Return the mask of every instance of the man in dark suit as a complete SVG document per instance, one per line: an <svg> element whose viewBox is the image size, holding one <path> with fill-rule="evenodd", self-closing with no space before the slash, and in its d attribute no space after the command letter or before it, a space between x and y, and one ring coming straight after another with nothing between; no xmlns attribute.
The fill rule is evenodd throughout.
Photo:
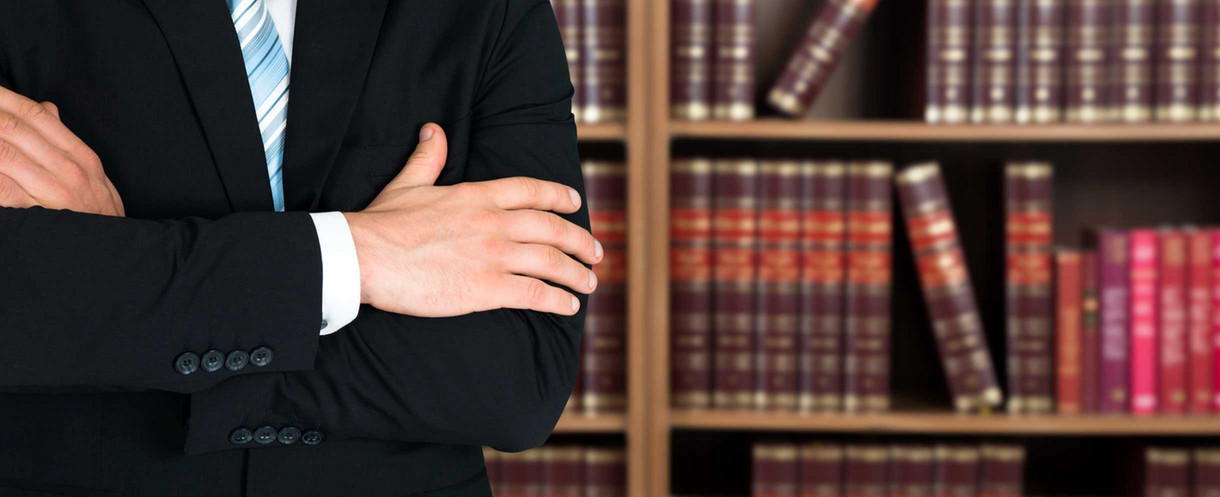
<svg viewBox="0 0 1220 497"><path fill-rule="evenodd" d="M576 376L584 296L597 285L588 266L601 260L601 245L588 234L565 57L553 15L545 0L0 0L0 496L91 495L168 496L489 495L480 445L519 451L543 443L560 415Z"/></svg>

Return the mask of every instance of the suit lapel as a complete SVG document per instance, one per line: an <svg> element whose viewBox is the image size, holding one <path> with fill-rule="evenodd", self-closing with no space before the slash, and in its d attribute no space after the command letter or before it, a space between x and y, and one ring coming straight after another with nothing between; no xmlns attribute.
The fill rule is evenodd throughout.
<svg viewBox="0 0 1220 497"><path fill-rule="evenodd" d="M369 0L338 2L323 0L298 0L296 16L284 169L286 210L314 210L317 206L320 192L335 159L364 86L388 0Z"/></svg>
<svg viewBox="0 0 1220 497"><path fill-rule="evenodd" d="M225 1L175 0L143 0L163 32L189 94L231 205L235 211L273 210L273 205L263 146L239 44Z"/></svg>

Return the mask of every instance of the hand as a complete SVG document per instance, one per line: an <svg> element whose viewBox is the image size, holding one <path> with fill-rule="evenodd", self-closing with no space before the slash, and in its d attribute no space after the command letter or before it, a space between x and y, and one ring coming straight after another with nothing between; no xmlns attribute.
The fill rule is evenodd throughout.
<svg viewBox="0 0 1220 497"><path fill-rule="evenodd" d="M597 283L592 271L566 254L593 265L603 258L602 245L587 231L554 214L577 212L581 199L574 189L552 182L520 177L433 187L446 159L447 141L442 129L433 123L421 128L421 142L403 169L363 212L345 213L355 242L360 267L362 301L385 311L421 317L446 317L501 308L525 309L567 315L576 313L580 304L573 294L543 282L551 281L581 293L592 293Z"/></svg>
<svg viewBox="0 0 1220 497"><path fill-rule="evenodd" d="M122 217L125 213L121 198L108 178L96 153L60 122L58 108L50 102L39 103L0 87L0 206L25 208L35 206Z"/></svg>

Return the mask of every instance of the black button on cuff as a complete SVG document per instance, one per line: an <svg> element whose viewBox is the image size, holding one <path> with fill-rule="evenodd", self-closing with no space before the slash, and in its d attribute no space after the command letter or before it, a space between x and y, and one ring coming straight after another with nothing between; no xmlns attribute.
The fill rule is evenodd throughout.
<svg viewBox="0 0 1220 497"><path fill-rule="evenodd" d="M274 353L272 349L265 346L254 349L250 354L250 363L257 367L263 367L269 365L274 357Z"/></svg>
<svg viewBox="0 0 1220 497"><path fill-rule="evenodd" d="M302 434L300 430L294 427L289 426L280 430L278 436L278 441L283 444L288 445L294 444L301 438Z"/></svg>
<svg viewBox="0 0 1220 497"><path fill-rule="evenodd" d="M304 433L301 438L302 443L306 445L317 445L321 443L324 438L323 434L319 431L315 430L311 430Z"/></svg>
<svg viewBox="0 0 1220 497"><path fill-rule="evenodd" d="M210 350L203 355L201 359L201 366L204 371L209 372L213 372L217 371L223 367L225 361L225 357L223 353L217 350Z"/></svg>
<svg viewBox="0 0 1220 497"><path fill-rule="evenodd" d="M253 439L253 435L249 429L243 428L238 428L231 433L229 437L230 442L236 445L243 445L248 443Z"/></svg>
<svg viewBox="0 0 1220 497"><path fill-rule="evenodd" d="M254 442L261 444L269 444L275 441L278 435L277 430L271 426L264 426L257 429L254 433Z"/></svg>
<svg viewBox="0 0 1220 497"><path fill-rule="evenodd" d="M226 368L232 371L237 371L243 369L249 361L249 357L246 352L239 350L230 352L225 363Z"/></svg>
<svg viewBox="0 0 1220 497"><path fill-rule="evenodd" d="M174 366L175 370L180 374L185 375L189 375L198 370L200 363L200 359L198 355L192 352L185 352L176 358Z"/></svg>

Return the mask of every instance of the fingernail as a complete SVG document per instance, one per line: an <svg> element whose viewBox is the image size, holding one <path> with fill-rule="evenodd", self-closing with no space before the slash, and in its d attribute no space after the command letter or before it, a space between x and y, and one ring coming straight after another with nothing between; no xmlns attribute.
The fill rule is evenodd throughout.
<svg viewBox="0 0 1220 497"><path fill-rule="evenodd" d="M431 126L426 125L421 129L420 134L420 141L426 141L432 138L434 134L434 131Z"/></svg>
<svg viewBox="0 0 1220 497"><path fill-rule="evenodd" d="M597 277L593 271L589 271L589 289L592 290L596 288L597 282Z"/></svg>
<svg viewBox="0 0 1220 497"><path fill-rule="evenodd" d="M577 191L573 189L569 189L569 192L572 203L579 208L580 202L580 196Z"/></svg>
<svg viewBox="0 0 1220 497"><path fill-rule="evenodd" d="M595 259L600 260L604 254L604 250L602 245L599 240L595 240Z"/></svg>
<svg viewBox="0 0 1220 497"><path fill-rule="evenodd" d="M571 299L571 308L574 312L578 310L579 308L579 300L574 295Z"/></svg>

